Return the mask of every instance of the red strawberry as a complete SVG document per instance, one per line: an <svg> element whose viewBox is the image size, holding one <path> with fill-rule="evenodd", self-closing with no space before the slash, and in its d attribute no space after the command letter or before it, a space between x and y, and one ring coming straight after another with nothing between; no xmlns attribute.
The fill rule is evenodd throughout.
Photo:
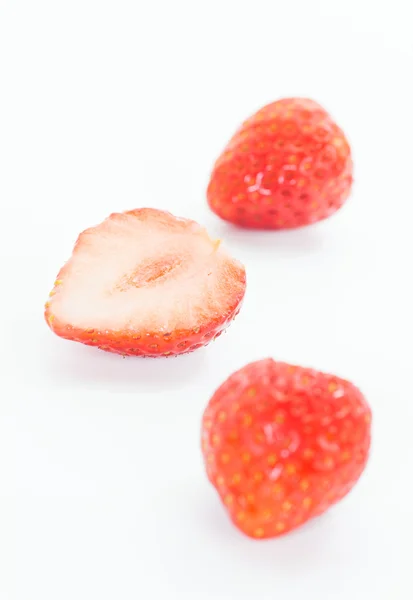
<svg viewBox="0 0 413 600"><path fill-rule="evenodd" d="M349 492L361 475L367 462L370 443L371 412L361 392L352 384L335 376L266 359L248 365L236 372L215 392L204 414L202 428L202 444L208 477L219 493L235 525L247 535L256 538L269 538L284 534L325 511Z"/></svg>
<svg viewBox="0 0 413 600"><path fill-rule="evenodd" d="M45 317L52 330L61 337L125 355L154 356L167 356L185 353L205 345L221 333L239 311L245 290L246 282L244 267L225 252L217 241L212 240L201 226L192 221L175 217L169 213L152 209L140 209L127 212L113 214L101 224L80 234L71 258L61 270L46 306Z"/></svg>
<svg viewBox="0 0 413 600"><path fill-rule="evenodd" d="M341 207L349 195L352 182L352 163L349 145L343 133L323 108L312 100L295 98L280 100L264 107L246 121L235 134L214 166L207 192L209 205L219 217L244 227L267 229L288 229L310 224L328 217Z"/></svg>

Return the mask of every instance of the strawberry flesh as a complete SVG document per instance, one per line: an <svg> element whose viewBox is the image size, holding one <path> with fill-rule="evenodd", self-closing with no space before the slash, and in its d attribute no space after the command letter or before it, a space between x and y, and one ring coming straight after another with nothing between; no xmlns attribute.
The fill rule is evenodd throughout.
<svg viewBox="0 0 413 600"><path fill-rule="evenodd" d="M81 233L75 246L72 257L60 271L46 308L45 316L50 327L59 336L125 355L156 356L181 354L205 345L222 332L238 312L245 292L245 270L240 263L229 256L218 242L211 239L203 228L193 221L177 218L169 213L153 209L139 209L128 212L113 214L102 223Z"/></svg>

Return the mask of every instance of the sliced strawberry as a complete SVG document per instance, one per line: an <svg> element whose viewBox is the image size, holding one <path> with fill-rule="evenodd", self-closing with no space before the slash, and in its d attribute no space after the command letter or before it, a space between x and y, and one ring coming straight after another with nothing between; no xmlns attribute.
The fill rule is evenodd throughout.
<svg viewBox="0 0 413 600"><path fill-rule="evenodd" d="M185 353L205 345L222 332L238 312L245 292L246 280L244 267L228 255L219 242L211 239L204 228L193 221L176 217L167 212L153 209L139 209L113 214L102 223L81 233L70 259L61 270L46 306L45 317L51 329L61 337L125 355L154 356L167 356Z"/></svg>

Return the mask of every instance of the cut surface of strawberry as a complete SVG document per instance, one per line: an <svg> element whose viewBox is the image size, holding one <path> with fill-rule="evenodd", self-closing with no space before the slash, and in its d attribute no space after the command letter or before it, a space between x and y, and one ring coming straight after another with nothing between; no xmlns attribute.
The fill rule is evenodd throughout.
<svg viewBox="0 0 413 600"><path fill-rule="evenodd" d="M217 490L233 522L243 533L253 538L270 538L285 534L324 512L349 493L363 472L367 462L370 447L371 411L362 394L353 384L335 376L305 368L265 359L248 365L233 374L220 386L211 399L204 413L202 425L202 446L208 478Z"/></svg>
<svg viewBox="0 0 413 600"><path fill-rule="evenodd" d="M184 353L205 345L222 332L239 311L245 293L246 279L244 267L228 255L219 242L211 239L204 228L193 221L176 217L165 211L144 208L110 215L104 222L81 233L74 248L72 256L59 273L45 310L45 318L51 329L59 336L121 354L144 356L166 356Z"/></svg>

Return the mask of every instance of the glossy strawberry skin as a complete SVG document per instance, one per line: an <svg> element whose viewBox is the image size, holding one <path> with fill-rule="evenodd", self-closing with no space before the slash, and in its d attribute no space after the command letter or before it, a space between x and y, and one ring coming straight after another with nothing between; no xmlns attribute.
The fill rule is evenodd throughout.
<svg viewBox="0 0 413 600"><path fill-rule="evenodd" d="M361 392L351 383L335 376L300 367L265 359L246 366L229 377L213 395L204 413L202 424L202 446L208 478L218 492L234 524L246 535L253 538L270 538L285 534L324 512L348 493L360 477L367 463L370 445L371 412Z"/></svg>
<svg viewBox="0 0 413 600"><path fill-rule="evenodd" d="M287 98L265 106L245 122L235 134L215 164L207 190L207 196L210 207L219 217L242 227L262 229L286 229L299 227L317 222L330 216L342 206L349 195L352 183L352 161L349 145L342 131L323 108L312 100L297 98Z"/></svg>
<svg viewBox="0 0 413 600"><path fill-rule="evenodd" d="M221 315L201 328L176 330L164 333L150 331L130 332L124 331L74 328L56 319L50 311L50 305L46 302L45 315L46 321L53 332L60 337L87 345L97 347L101 350L125 356L134 356L152 358L176 356L192 352L206 345L218 338L238 315L242 305L242 300L234 299L234 307L228 314Z"/></svg>

